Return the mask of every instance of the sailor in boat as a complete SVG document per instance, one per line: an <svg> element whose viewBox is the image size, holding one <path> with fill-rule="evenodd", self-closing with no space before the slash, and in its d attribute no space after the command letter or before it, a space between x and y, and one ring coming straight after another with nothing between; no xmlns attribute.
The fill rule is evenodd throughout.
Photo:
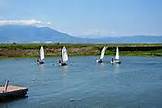
<svg viewBox="0 0 162 108"><path fill-rule="evenodd" d="M119 50L117 46L116 50L116 54L115 58L112 58L111 63L114 64L115 63L120 64L121 62L119 58Z"/></svg>
<svg viewBox="0 0 162 108"><path fill-rule="evenodd" d="M112 62L114 62L114 58L112 58Z"/></svg>
<svg viewBox="0 0 162 108"><path fill-rule="evenodd" d="M40 64L44 64L44 57L45 59L44 54L44 50L42 46L41 47L39 53L39 59L37 59L37 63Z"/></svg>
<svg viewBox="0 0 162 108"><path fill-rule="evenodd" d="M65 45L62 49L62 57L59 61L59 63L62 67L63 66L67 65L68 58L67 49L66 50Z"/></svg>

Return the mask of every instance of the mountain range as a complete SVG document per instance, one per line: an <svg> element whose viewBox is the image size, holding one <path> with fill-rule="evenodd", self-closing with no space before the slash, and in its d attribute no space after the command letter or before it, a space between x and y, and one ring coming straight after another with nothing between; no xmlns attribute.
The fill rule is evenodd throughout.
<svg viewBox="0 0 162 108"><path fill-rule="evenodd" d="M56 42L73 43L161 43L162 41L162 36L147 36L143 35L133 36L128 36L116 37L107 36L100 38L93 39L87 38L81 38L74 36L68 35L70 34L60 32L56 30L52 29L48 27L40 27L25 25L1 25L0 28L0 41L1 43L8 42L22 42L20 43L27 42Z"/></svg>

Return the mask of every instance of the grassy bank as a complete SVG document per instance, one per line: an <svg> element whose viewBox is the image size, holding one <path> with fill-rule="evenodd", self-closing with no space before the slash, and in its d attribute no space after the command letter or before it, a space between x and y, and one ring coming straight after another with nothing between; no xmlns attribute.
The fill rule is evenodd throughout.
<svg viewBox="0 0 162 108"><path fill-rule="evenodd" d="M0 44L0 57L37 57L38 55L39 50L40 46L44 46L46 56L60 56L61 54L61 50L62 46L66 46L68 50L68 54L72 56L87 55L99 55L101 50L102 50L103 46L108 46L108 48L106 51L106 55L115 55L116 46L118 46L120 51L120 55L122 55L127 56L125 55L134 56L162 56L162 44L61 44L55 43L57 44Z"/></svg>

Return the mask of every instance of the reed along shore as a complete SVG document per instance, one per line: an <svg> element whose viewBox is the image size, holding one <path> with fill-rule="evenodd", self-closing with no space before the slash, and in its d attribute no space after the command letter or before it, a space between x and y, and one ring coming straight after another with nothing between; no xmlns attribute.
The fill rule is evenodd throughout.
<svg viewBox="0 0 162 108"><path fill-rule="evenodd" d="M117 45L119 47L120 55L127 56L162 56L162 43L156 44L117 44L63 44L59 43L47 44L41 44L43 43L37 44L19 44L15 43L9 44L2 44L1 42L0 47L0 57L38 57L40 46L43 46L45 51L45 55L48 56L60 56L61 54L61 48L64 46L66 46L69 55L72 56L78 56L99 55L103 47L106 46L108 47L106 51L106 55L115 55Z"/></svg>

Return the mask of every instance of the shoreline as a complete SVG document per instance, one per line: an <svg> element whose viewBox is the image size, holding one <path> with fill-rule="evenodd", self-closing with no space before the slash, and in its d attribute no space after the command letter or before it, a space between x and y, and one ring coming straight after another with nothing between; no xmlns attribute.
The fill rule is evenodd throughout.
<svg viewBox="0 0 162 108"><path fill-rule="evenodd" d="M96 56L100 55L100 51L102 50L103 46L108 46L108 48L105 53L105 55L110 56L114 56L115 54L116 46L120 47L119 48L120 56L160 56L161 58L162 54L162 44L140 44L62 44L58 43L50 44L17 44L13 43L15 44L0 44L0 58L10 58L15 57L22 58L20 57L27 58L33 58L38 57L40 45L44 47L46 57L57 57L61 56L61 48L64 46L66 46L68 51L69 56Z"/></svg>

